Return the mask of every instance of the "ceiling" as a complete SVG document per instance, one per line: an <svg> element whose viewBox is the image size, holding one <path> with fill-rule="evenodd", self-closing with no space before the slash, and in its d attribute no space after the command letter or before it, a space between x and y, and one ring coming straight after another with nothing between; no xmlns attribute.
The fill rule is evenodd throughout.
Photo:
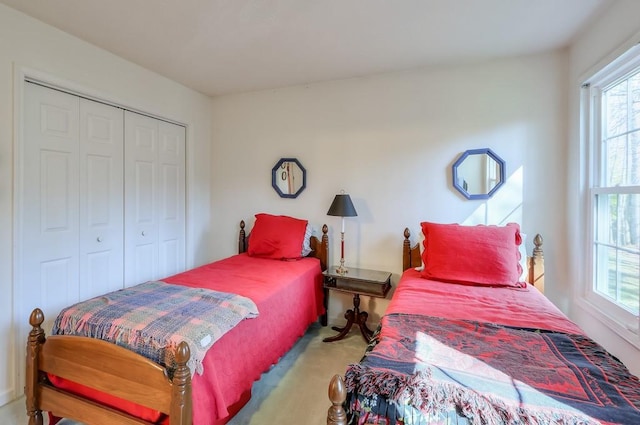
<svg viewBox="0 0 640 425"><path fill-rule="evenodd" d="M533 54L567 46L578 32L615 0L55 0L0 0L3 3L184 85L211 96L362 76L418 68L466 63L504 57Z"/></svg>

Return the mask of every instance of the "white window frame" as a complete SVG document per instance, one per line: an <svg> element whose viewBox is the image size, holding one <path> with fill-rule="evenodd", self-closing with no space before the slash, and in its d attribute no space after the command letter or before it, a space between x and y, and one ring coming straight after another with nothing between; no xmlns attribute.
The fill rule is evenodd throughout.
<svg viewBox="0 0 640 425"><path fill-rule="evenodd" d="M601 187L601 173L604 169L603 160L601 156L602 122L601 110L602 90L640 68L640 43L635 45L588 78L583 83L581 97L581 120L583 127L581 142L586 151L586 204L588 213L585 218L585 249L587 269L581 291L582 304L587 306L590 312L618 334L640 349L640 316L636 316L598 293L594 290L596 275L595 242L597 195L640 193L640 186L610 187Z"/></svg>

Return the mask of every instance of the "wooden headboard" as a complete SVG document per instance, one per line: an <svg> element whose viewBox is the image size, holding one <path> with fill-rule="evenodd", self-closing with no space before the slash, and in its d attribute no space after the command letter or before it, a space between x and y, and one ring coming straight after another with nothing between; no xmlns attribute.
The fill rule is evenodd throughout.
<svg viewBox="0 0 640 425"><path fill-rule="evenodd" d="M328 263L328 227L325 223L322 228L322 235L320 240L315 236L311 236L310 242L311 252L308 256L311 257L315 257L319 259L321 263L321 267L323 271L327 269ZM250 233L246 233L245 228L246 225L243 219L240 223L239 239L238 246L238 253L242 253L247 252L249 244L249 239Z"/></svg>
<svg viewBox="0 0 640 425"><path fill-rule="evenodd" d="M527 277L526 281L534 286L543 293L544 291L544 257L542 248L543 240L542 235L538 234L533 239L534 247L532 254L527 257ZM422 265L421 253L419 243L411 246L409 229L405 228L404 232L403 253L403 271L413 267L418 267Z"/></svg>

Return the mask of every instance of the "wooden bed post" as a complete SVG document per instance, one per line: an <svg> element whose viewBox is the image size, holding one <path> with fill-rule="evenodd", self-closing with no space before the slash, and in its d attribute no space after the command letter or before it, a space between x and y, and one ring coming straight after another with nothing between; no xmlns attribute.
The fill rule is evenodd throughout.
<svg viewBox="0 0 640 425"><path fill-rule="evenodd" d="M323 271L327 269L328 265L329 244L328 241L328 227L325 223L322 228L322 235L321 240L320 255L318 255L321 261L321 267Z"/></svg>
<svg viewBox="0 0 640 425"><path fill-rule="evenodd" d="M406 270L411 267L411 257L410 253L411 249L410 242L410 232L408 228L405 228L404 232L403 253L403 270Z"/></svg>
<svg viewBox="0 0 640 425"><path fill-rule="evenodd" d="M245 230L245 224L244 220L241 220L240 225L239 240L238 249L238 253L243 253L247 251L246 237Z"/></svg>
<svg viewBox="0 0 640 425"><path fill-rule="evenodd" d="M29 334L27 346L26 361L26 377L25 392L27 413L29 417L28 425L43 425L43 419L42 410L40 410L40 401L38 395L37 388L40 378L38 361L41 347L45 340L44 330L40 327L44 321L44 314L38 307L32 311L29 321L32 328Z"/></svg>
<svg viewBox="0 0 640 425"><path fill-rule="evenodd" d="M327 425L347 425L347 418L344 406L347 394L344 382L340 375L336 374L331 380L328 391L330 402L331 400L332 405L329 409L327 415Z"/></svg>
<svg viewBox="0 0 640 425"><path fill-rule="evenodd" d="M542 248L543 240L542 236L537 233L533 240L534 244L532 255L529 259L528 268L529 273L528 278L529 283L535 286L540 292L544 293L544 257Z"/></svg>
<svg viewBox="0 0 640 425"><path fill-rule="evenodd" d="M178 346L176 350L175 357L177 366L172 381L172 400L171 405L170 420L172 424L183 425L191 425L192 421L191 384L191 375L187 363L190 357L190 350L187 343L183 341Z"/></svg>
<svg viewBox="0 0 640 425"><path fill-rule="evenodd" d="M422 260L421 256L420 243L416 243L412 248L410 238L410 232L408 228L405 228L404 233L404 238L402 254L403 258L403 271L408 269L412 267L418 267L422 265Z"/></svg>

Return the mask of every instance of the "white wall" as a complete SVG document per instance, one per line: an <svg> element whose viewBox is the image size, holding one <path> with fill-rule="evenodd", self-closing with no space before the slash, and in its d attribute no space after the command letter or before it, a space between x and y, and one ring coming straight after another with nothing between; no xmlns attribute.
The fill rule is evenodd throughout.
<svg viewBox="0 0 640 425"><path fill-rule="evenodd" d="M11 343L17 323L27 322L28 317L18 317L12 306L14 243L13 215L14 211L14 142L19 142L16 106L20 107L19 79L21 72L35 73L89 94L133 108L186 124L187 128L188 205L188 265L201 264L211 258L210 221L210 145L212 136L210 130L210 99L204 96L24 15L0 4L0 295L0 338L6 345ZM16 359L13 353L22 348L15 349L0 350L0 406L23 391L14 382Z"/></svg>
<svg viewBox="0 0 640 425"><path fill-rule="evenodd" d="M318 226L326 222L330 228L332 260L338 262L340 218L325 215L335 194L344 189L351 194L359 217L346 219L346 265L393 271L395 281L402 269L401 252L404 228L408 226L417 236L420 221L498 223L512 221L521 222L530 246L535 232L545 236L548 296L565 309L570 291L565 268L564 217L565 193L566 74L566 51L547 54L455 67L383 75L214 98L213 107L212 216L216 238L222 241L214 247L217 258L232 252L229 242L236 238L234 227L241 218L252 222L253 214L262 211L306 218ZM451 165L465 149L489 147L506 161L508 183L488 202L467 200L451 187ZM281 199L271 187L271 169L281 157L297 157L307 171L307 189L296 199ZM349 297L331 293L330 320L339 322L350 301ZM363 297L362 309L375 312L374 322L387 305L385 301Z"/></svg>
<svg viewBox="0 0 640 425"><path fill-rule="evenodd" d="M580 164L585 152L580 146L580 125L579 116L580 86L584 78L588 77L607 61L614 59L613 53L633 36L640 41L640 2L633 0L621 0L614 3L601 18L592 24L573 44L570 50L569 70L570 74L569 96L570 102L570 127L568 147L569 151L568 174L568 240L572 248L568 273L579 283L587 278L587 265L585 261L585 248L586 209L581 197L584 186L584 176L580 171ZM634 374L640 375L640 350L629 343L591 314L584 304L576 302L570 316L584 329L588 330L589 335L622 360ZM578 287L576 287L576 301L579 297Z"/></svg>

